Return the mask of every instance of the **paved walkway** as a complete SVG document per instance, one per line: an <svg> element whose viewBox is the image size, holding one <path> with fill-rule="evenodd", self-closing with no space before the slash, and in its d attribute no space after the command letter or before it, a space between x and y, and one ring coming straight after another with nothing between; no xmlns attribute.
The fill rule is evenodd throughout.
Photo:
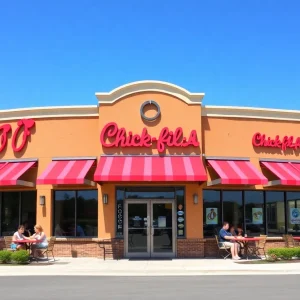
<svg viewBox="0 0 300 300"><path fill-rule="evenodd" d="M33 275L46 276L56 275L77 276L82 275L97 276L182 276L205 275L249 275L258 274L262 275L269 274L300 274L300 263L272 264L256 264L249 265L236 263L231 260L213 259L185 259L163 260L105 260L94 258L58 258L56 262L49 264L45 262L34 263L24 266L14 266L0 265L0 276L28 276Z"/></svg>

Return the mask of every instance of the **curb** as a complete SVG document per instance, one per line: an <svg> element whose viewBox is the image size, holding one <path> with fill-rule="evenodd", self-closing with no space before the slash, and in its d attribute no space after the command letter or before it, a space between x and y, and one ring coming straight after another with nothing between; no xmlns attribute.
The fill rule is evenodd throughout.
<svg viewBox="0 0 300 300"><path fill-rule="evenodd" d="M5 276L43 276L80 276L119 277L157 277L166 276L170 277L187 276L215 276L228 275L232 276L247 275L283 275L299 275L300 271L292 271L284 270L286 271L274 270L264 270L260 271L248 270L235 270L229 271L221 270L217 271L205 270L199 271L175 272L171 270L169 271L158 271L131 272L125 271L116 271L112 272L106 271L98 272L100 271L92 272L91 271L85 272L52 272L37 272L33 271L29 272L16 272L1 274L0 272L0 277Z"/></svg>

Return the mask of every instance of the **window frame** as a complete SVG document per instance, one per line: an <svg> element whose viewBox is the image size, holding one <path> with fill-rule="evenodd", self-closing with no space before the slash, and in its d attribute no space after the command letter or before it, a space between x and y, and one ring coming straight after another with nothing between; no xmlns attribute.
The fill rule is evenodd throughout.
<svg viewBox="0 0 300 300"><path fill-rule="evenodd" d="M267 217L266 200L266 192L268 191L260 190L244 190L243 192L243 196L244 214L244 227L243 229L245 233L247 228L246 224L245 219L246 221L246 206L245 193L248 192L262 192L263 194L263 200L262 205L263 203L263 210L264 224L263 228L266 235L267 233L267 223L268 225L267 219L268 221Z"/></svg>
<svg viewBox="0 0 300 300"><path fill-rule="evenodd" d="M285 190L281 189L275 190L270 190L248 189L226 189L208 188L204 188L203 191L219 191L220 193L220 200L221 216L222 224L224 221L224 201L223 192L230 191L238 191L242 192L243 217L244 231L245 233L246 228L246 224L245 220L246 214L245 193L248 192L252 191L263 192L263 198L264 212L263 212L265 220L264 228L266 235L269 235L268 225L269 219L267 208L267 193L270 192L282 192L283 194L284 213L285 223L284 221L285 227L284 234L288 234L288 212L287 193L290 192L297 192L299 191L291 190ZM203 222L202 227L203 237L206 238L212 238L212 236L210 236L204 235L204 219ZM204 211L204 196L203 199L203 209ZM279 236L281 235L280 233Z"/></svg>
<svg viewBox="0 0 300 300"><path fill-rule="evenodd" d="M37 205L37 191L35 188L35 190L13 191L1 191L0 194L0 236L2 236L2 214L3 204L4 194L7 193L17 193L18 195L18 223L19 225L22 224L22 214L23 200L24 194L31 192L35 193L35 200ZM36 204L35 206L35 221L36 219L37 210L37 206ZM22 196L23 194L23 198ZM16 229L17 231L17 228Z"/></svg>
<svg viewBox="0 0 300 300"><path fill-rule="evenodd" d="M99 202L99 196L98 189L54 189L52 195L52 234L55 235L55 204L56 200L55 196L56 192L75 192L74 218L75 234L74 236L62 236L62 237L69 238L76 238L80 239L85 238L96 238L99 236L85 236L83 237L77 236L77 202L78 194L79 192L90 191L96 191L97 193L97 232L99 231L99 227L98 229L99 224L98 220L99 220L98 210ZM59 239L61 236L58 236Z"/></svg>

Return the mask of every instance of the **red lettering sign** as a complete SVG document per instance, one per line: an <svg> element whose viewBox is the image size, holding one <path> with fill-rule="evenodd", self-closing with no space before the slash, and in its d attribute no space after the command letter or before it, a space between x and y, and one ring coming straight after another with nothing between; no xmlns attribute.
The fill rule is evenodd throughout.
<svg viewBox="0 0 300 300"><path fill-rule="evenodd" d="M12 139L12 148L14 152L19 152L23 150L27 143L29 138L31 135L31 130L35 125L35 121L31 119L25 119L18 121L17 126L18 124L18 126L14 132ZM8 141L8 137L9 133L13 130L10 124L5 124L1 126L0 127L0 153L7 147ZM18 147L18 142L19 138L22 134L22 139L20 144Z"/></svg>
<svg viewBox="0 0 300 300"><path fill-rule="evenodd" d="M252 139L252 145L255 147L264 147L279 148L284 151L288 149L290 149L297 150L300 146L300 137L289 136L285 136L282 138L278 135L275 136L275 138L268 137L264 134L259 133L255 133Z"/></svg>
<svg viewBox="0 0 300 300"><path fill-rule="evenodd" d="M146 128L143 129L141 134L134 134L130 131L128 132L123 128L118 128L117 123L111 122L104 126L101 133L100 137L100 141L103 146L108 148L115 147L119 147L123 148L128 147L143 147L150 148L155 142L157 150L161 153L165 151L166 147L186 147L190 146L197 147L199 146L196 130L191 131L188 139L183 136L183 131L181 127L176 128L174 132L170 131L168 127L164 127L161 131L158 138L151 136L148 132Z"/></svg>

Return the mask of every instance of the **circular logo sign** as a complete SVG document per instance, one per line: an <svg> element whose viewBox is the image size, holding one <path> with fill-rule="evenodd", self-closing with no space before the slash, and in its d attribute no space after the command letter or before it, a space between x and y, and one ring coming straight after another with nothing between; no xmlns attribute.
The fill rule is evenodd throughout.
<svg viewBox="0 0 300 300"><path fill-rule="evenodd" d="M298 218L299 216L299 210L296 208L295 207L292 211L292 215L294 218Z"/></svg>
<svg viewBox="0 0 300 300"><path fill-rule="evenodd" d="M178 220L179 224L180 223L184 221L184 218L183 217L179 217Z"/></svg>
<svg viewBox="0 0 300 300"><path fill-rule="evenodd" d="M183 211L179 211L177 212L178 216L183 216L184 214L184 212Z"/></svg>
<svg viewBox="0 0 300 300"><path fill-rule="evenodd" d="M154 121L159 117L161 113L160 108L160 107L157 102L156 102L152 100L147 100L149 101L146 101L141 105L140 112L142 119L146 120L144 121L150 121L148 122ZM146 106L151 106L149 105L154 105L156 109L156 114L152 117L148 117L146 116L144 111Z"/></svg>
<svg viewBox="0 0 300 300"><path fill-rule="evenodd" d="M178 228L182 228L180 229L184 228L184 224L178 224Z"/></svg>

